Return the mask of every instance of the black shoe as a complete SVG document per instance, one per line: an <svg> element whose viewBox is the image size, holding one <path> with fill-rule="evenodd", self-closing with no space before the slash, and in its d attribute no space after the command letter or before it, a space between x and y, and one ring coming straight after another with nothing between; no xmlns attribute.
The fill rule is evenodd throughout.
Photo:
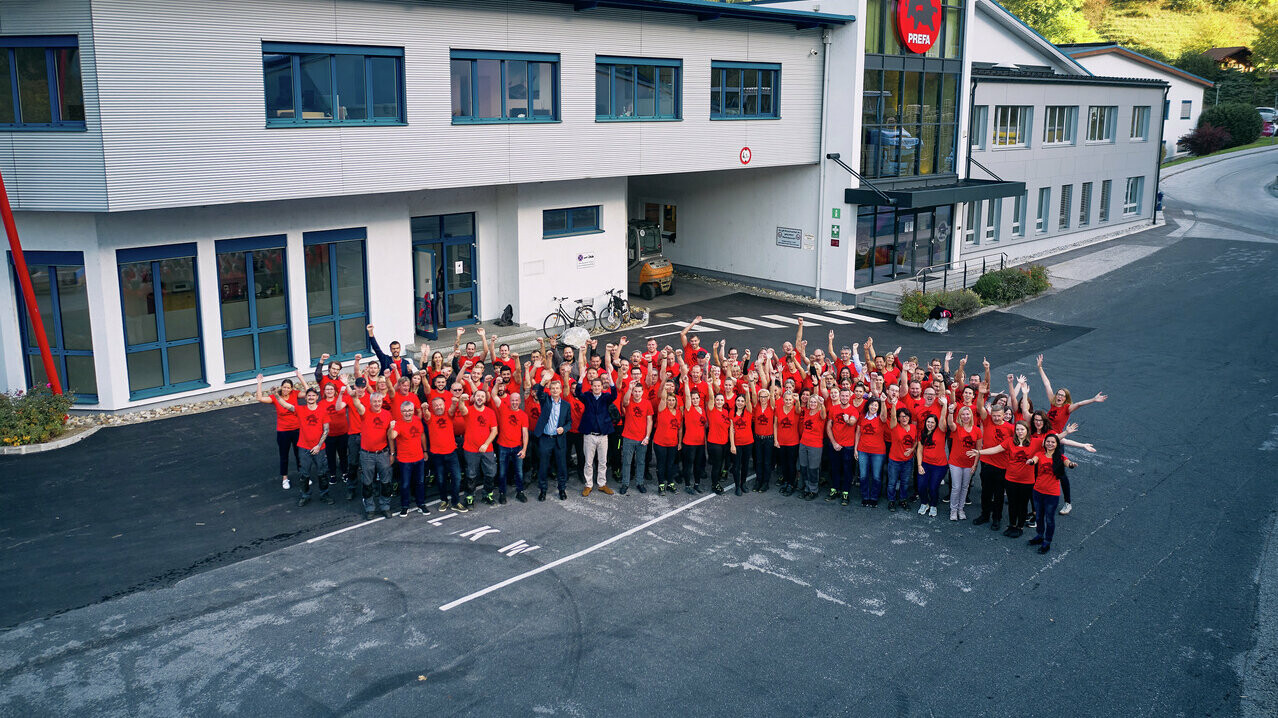
<svg viewBox="0 0 1278 718"><path fill-rule="evenodd" d="M1000 528L1000 520L993 520L989 528L994 531L998 531Z"/></svg>
<svg viewBox="0 0 1278 718"><path fill-rule="evenodd" d="M628 492L628 486L623 484L619 489L618 492L619 494L624 495Z"/></svg>
<svg viewBox="0 0 1278 718"><path fill-rule="evenodd" d="M879 504L879 500L871 500L870 504L871 508L877 508Z"/></svg>
<svg viewBox="0 0 1278 718"><path fill-rule="evenodd" d="M697 493L694 489L692 485L687 485L685 488L685 493L692 495L696 494Z"/></svg>
<svg viewBox="0 0 1278 718"><path fill-rule="evenodd" d="M495 504L493 492L490 491L485 494L484 498L484 502L489 505L493 505Z"/></svg>
<svg viewBox="0 0 1278 718"><path fill-rule="evenodd" d="M832 488L829 491L825 499L826 502L832 502L836 500L838 496L838 491Z"/></svg>
<svg viewBox="0 0 1278 718"><path fill-rule="evenodd" d="M465 497L465 505L469 508L473 508L475 502L473 494L467 494Z"/></svg>
<svg viewBox="0 0 1278 718"><path fill-rule="evenodd" d="M904 511L909 511L910 507L907 501L899 501L898 504L899 508Z"/></svg>
<svg viewBox="0 0 1278 718"><path fill-rule="evenodd" d="M986 515L983 514L976 519L972 521L974 525L982 525L986 523L991 519Z"/></svg>
<svg viewBox="0 0 1278 718"><path fill-rule="evenodd" d="M816 492L805 492L803 499L809 501L813 501L816 497Z"/></svg>
<svg viewBox="0 0 1278 718"><path fill-rule="evenodd" d="M1044 540L1042 536L1037 536L1027 541L1030 546L1043 544Z"/></svg>
<svg viewBox="0 0 1278 718"><path fill-rule="evenodd" d="M642 494L646 494L646 488L643 483L639 483L635 486L637 491Z"/></svg>
<svg viewBox="0 0 1278 718"><path fill-rule="evenodd" d="M387 510L383 510L381 513L384 518L389 519L393 516L391 512L388 508Z"/></svg>
<svg viewBox="0 0 1278 718"><path fill-rule="evenodd" d="M664 496L665 492L665 485L663 484L658 483L658 488L657 492L659 496Z"/></svg>
<svg viewBox="0 0 1278 718"><path fill-rule="evenodd" d="M374 513L370 511L364 511L364 521L371 521L374 517Z"/></svg>
<svg viewBox="0 0 1278 718"><path fill-rule="evenodd" d="M765 493L769 490L770 486L766 481L761 487L758 487L755 489L761 493Z"/></svg>
<svg viewBox="0 0 1278 718"><path fill-rule="evenodd" d="M861 504L864 508L869 506L869 500L865 499L862 499Z"/></svg>
<svg viewBox="0 0 1278 718"><path fill-rule="evenodd" d="M699 484L694 484L692 487L693 491L697 494L698 494L702 493L702 489L700 488Z"/></svg>
<svg viewBox="0 0 1278 718"><path fill-rule="evenodd" d="M299 507L303 507L307 505L310 501L309 497L303 497L298 500L297 505Z"/></svg>
<svg viewBox="0 0 1278 718"><path fill-rule="evenodd" d="M566 500L567 498L567 494L565 490L561 489L558 493L558 496L560 500Z"/></svg>
<svg viewBox="0 0 1278 718"><path fill-rule="evenodd" d="M741 496L742 492L740 487L734 487L734 492L735 496Z"/></svg>
<svg viewBox="0 0 1278 718"><path fill-rule="evenodd" d="M888 506L889 512L896 512L897 510L896 502L894 501L890 501Z"/></svg>
<svg viewBox="0 0 1278 718"><path fill-rule="evenodd" d="M406 517L408 513L408 509L406 508L401 508L399 512L399 517Z"/></svg>
<svg viewBox="0 0 1278 718"><path fill-rule="evenodd" d="M1050 543L1043 542L1038 550L1038 554L1044 554L1050 552Z"/></svg>
<svg viewBox="0 0 1278 718"><path fill-rule="evenodd" d="M354 500L355 496L355 488L350 488L347 493L346 500L349 501Z"/></svg>
<svg viewBox="0 0 1278 718"><path fill-rule="evenodd" d="M545 501L546 499L546 491L542 489L539 493L537 500L540 501Z"/></svg>
<svg viewBox="0 0 1278 718"><path fill-rule="evenodd" d="M328 495L320 496L320 501L328 505L334 505L335 501L332 497Z"/></svg>
<svg viewBox="0 0 1278 718"><path fill-rule="evenodd" d="M515 498L522 503L526 503L528 499L527 498L523 491L518 491Z"/></svg>
<svg viewBox="0 0 1278 718"><path fill-rule="evenodd" d="M500 493L498 499L498 503L501 505L507 505L507 498L505 493Z"/></svg>
<svg viewBox="0 0 1278 718"><path fill-rule="evenodd" d="M1015 538L1017 530L1013 527L1009 526L1004 532L1003 530L1003 535L1010 538Z"/></svg>
<svg viewBox="0 0 1278 718"><path fill-rule="evenodd" d="M724 490L721 484L715 483L712 488L712 489L715 494L723 494Z"/></svg>
<svg viewBox="0 0 1278 718"><path fill-rule="evenodd" d="M420 505L416 508L424 515L429 515L430 511L428 507L424 505Z"/></svg>

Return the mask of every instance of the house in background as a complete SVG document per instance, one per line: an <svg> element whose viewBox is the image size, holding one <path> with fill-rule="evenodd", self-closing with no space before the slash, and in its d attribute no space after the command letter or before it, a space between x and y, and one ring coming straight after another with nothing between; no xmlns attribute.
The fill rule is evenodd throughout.
<svg viewBox="0 0 1278 718"><path fill-rule="evenodd" d="M1181 153L1176 144L1178 139L1193 130L1204 105L1204 91L1215 86L1211 81L1117 44L1103 42L1061 45L1060 49L1093 74L1109 76L1158 79L1168 83L1169 88L1164 110L1163 150L1165 159ZM1222 48L1227 49L1247 49L1243 48Z"/></svg>
<svg viewBox="0 0 1278 718"><path fill-rule="evenodd" d="M1254 69L1251 59L1252 51L1245 46L1233 46L1210 48L1201 54L1216 62L1221 69L1235 69L1243 71L1249 71Z"/></svg>

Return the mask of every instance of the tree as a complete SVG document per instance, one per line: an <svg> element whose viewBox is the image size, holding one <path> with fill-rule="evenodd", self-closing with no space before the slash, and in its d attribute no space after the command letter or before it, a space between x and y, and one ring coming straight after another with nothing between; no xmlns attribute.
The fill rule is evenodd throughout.
<svg viewBox="0 0 1278 718"><path fill-rule="evenodd" d="M1102 38L1092 29L1082 12L1083 4L1082 0L1007 0L1001 4L1049 41L1057 44L1096 41Z"/></svg>
<svg viewBox="0 0 1278 718"><path fill-rule="evenodd" d="M1268 69L1278 69L1278 7L1272 5L1266 9L1258 12L1253 17L1253 22L1258 34L1251 46L1253 52L1252 59L1256 66Z"/></svg>

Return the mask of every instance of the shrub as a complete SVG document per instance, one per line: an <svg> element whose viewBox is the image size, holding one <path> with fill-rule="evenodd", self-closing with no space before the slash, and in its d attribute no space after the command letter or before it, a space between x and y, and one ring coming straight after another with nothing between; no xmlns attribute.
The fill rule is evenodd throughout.
<svg viewBox="0 0 1278 718"><path fill-rule="evenodd" d="M1182 146L1191 154L1197 156L1203 156L1211 154L1225 148L1230 141L1231 137L1227 129L1208 124L1199 126L1179 139L1178 144Z"/></svg>
<svg viewBox="0 0 1278 718"><path fill-rule="evenodd" d="M1038 294L1050 287L1047 269L1041 265L1032 265L1026 268L1007 268L986 273L979 278L971 289L985 302L991 304L1005 304Z"/></svg>
<svg viewBox="0 0 1278 718"><path fill-rule="evenodd" d="M955 317L962 317L971 314L981 307L981 298L969 289L960 290L923 292L917 290L903 293L899 314L903 320L920 323L926 320L934 307L943 306L954 312Z"/></svg>
<svg viewBox="0 0 1278 718"><path fill-rule="evenodd" d="M1262 128L1262 121L1254 106L1244 103L1225 103L1205 109L1200 115L1197 126L1211 125L1223 128L1228 131L1230 138L1225 148L1249 144L1259 139Z"/></svg>
<svg viewBox="0 0 1278 718"><path fill-rule="evenodd" d="M72 403L71 394L55 395L47 384L27 392L0 393L0 445L11 446L45 442L58 436L65 430L65 420Z"/></svg>

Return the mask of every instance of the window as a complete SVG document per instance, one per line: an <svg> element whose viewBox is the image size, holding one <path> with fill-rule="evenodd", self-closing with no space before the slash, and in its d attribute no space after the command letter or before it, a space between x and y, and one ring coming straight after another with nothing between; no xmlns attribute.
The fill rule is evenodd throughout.
<svg viewBox="0 0 1278 718"><path fill-rule="evenodd" d="M346 125L380 125L405 123L402 48L304 44L263 42L262 46L267 127L284 127Z"/></svg>
<svg viewBox="0 0 1278 718"><path fill-rule="evenodd" d="M1027 106L999 106L995 108L994 133L992 143L994 147L1026 147L1029 139L1027 129L1032 108Z"/></svg>
<svg viewBox="0 0 1278 718"><path fill-rule="evenodd" d="M593 233L601 232L601 207L599 205L562 209L543 210L543 238L550 238Z"/></svg>
<svg viewBox="0 0 1278 718"><path fill-rule="evenodd" d="M1182 100L1181 106L1180 119L1191 119L1192 104L1192 100Z"/></svg>
<svg viewBox="0 0 1278 718"><path fill-rule="evenodd" d="M123 312L127 371L131 400L205 387L196 260L196 244L185 244L116 250Z"/></svg>
<svg viewBox="0 0 1278 718"><path fill-rule="evenodd" d="M1027 192L1014 198L1012 225L1012 234L1017 237L1024 237L1024 226L1027 201Z"/></svg>
<svg viewBox="0 0 1278 718"><path fill-rule="evenodd" d="M1090 219L1091 201L1093 182L1082 183L1080 197L1080 203L1078 225L1080 228L1090 225Z"/></svg>
<svg viewBox="0 0 1278 718"><path fill-rule="evenodd" d="M1104 180L1101 187L1099 211L1098 222L1107 222L1109 218L1112 180Z"/></svg>
<svg viewBox="0 0 1278 718"><path fill-rule="evenodd" d="M1036 218L1036 233L1046 233L1046 217L1049 211L1050 203L1050 188L1044 187L1039 190Z"/></svg>
<svg viewBox="0 0 1278 718"><path fill-rule="evenodd" d="M997 242L999 239L999 233L1001 221L1001 198L997 198L989 201L987 205L987 214L984 235L985 240L991 242Z"/></svg>
<svg viewBox="0 0 1278 718"><path fill-rule="evenodd" d="M58 376L65 391L73 394L76 403L96 403L97 391L91 327L83 256L82 252L56 252L26 251L24 256L44 328ZM22 345L24 349L26 376L29 388L48 383L36 336L25 307L23 295L19 290L17 295Z"/></svg>
<svg viewBox="0 0 1278 718"><path fill-rule="evenodd" d="M311 362L316 361L324 352L343 359L367 348L367 304L365 250L366 232L364 228L353 228L303 233L304 255Z"/></svg>
<svg viewBox="0 0 1278 718"><path fill-rule="evenodd" d="M964 243L975 245L979 243L978 224L979 226L981 215L981 204L978 200L977 202L969 202L966 206L966 212L964 224Z"/></svg>
<svg viewBox="0 0 1278 718"><path fill-rule="evenodd" d="M1123 216L1137 215L1141 213L1141 204L1144 177L1131 177L1127 179L1126 189L1123 207Z"/></svg>
<svg viewBox="0 0 1278 718"><path fill-rule="evenodd" d="M1133 110L1130 132L1130 139L1134 141L1146 141L1148 138L1150 111L1150 106L1135 106Z"/></svg>
<svg viewBox="0 0 1278 718"><path fill-rule="evenodd" d="M1044 144L1057 145L1066 145L1073 144L1075 139L1075 130L1077 114L1077 107L1071 106L1049 106L1045 108Z"/></svg>
<svg viewBox="0 0 1278 718"><path fill-rule="evenodd" d="M465 51L450 52L451 64L452 120L454 124L494 122L508 123L521 122L553 122L559 120L559 56L554 54Z"/></svg>
<svg viewBox="0 0 1278 718"><path fill-rule="evenodd" d="M1113 142L1113 126L1117 108L1112 106L1093 106L1089 108L1087 142Z"/></svg>
<svg viewBox="0 0 1278 718"><path fill-rule="evenodd" d="M1058 219L1058 229L1063 230L1070 228L1070 216L1072 205L1072 185L1063 185L1061 190L1059 216Z"/></svg>
<svg viewBox="0 0 1278 718"><path fill-rule="evenodd" d="M0 37L0 128L7 130L85 130L85 110L77 36Z"/></svg>
<svg viewBox="0 0 1278 718"><path fill-rule="evenodd" d="M672 120L681 118L681 61L603 57L596 57L596 121L623 120Z"/></svg>
<svg viewBox="0 0 1278 718"><path fill-rule="evenodd" d="M988 106L975 106L972 113L970 125L970 137L973 150L981 150L985 148L986 136L986 128L988 120Z"/></svg>
<svg viewBox="0 0 1278 718"><path fill-rule="evenodd" d="M710 115L712 119L779 119L779 84L781 64L766 64L712 61L710 80Z"/></svg>
<svg viewBox="0 0 1278 718"><path fill-rule="evenodd" d="M292 372L287 289L286 236L274 236L217 241L216 246L224 363L227 381L249 378L259 373Z"/></svg>
<svg viewBox="0 0 1278 718"><path fill-rule="evenodd" d="M939 11L931 20L939 30L936 41L925 55L917 54L902 46L897 33L896 14L896 2L888 0L867 0L865 14L865 53L873 54L901 55L918 58L940 58L961 59L963 47L964 0L941 0Z"/></svg>
<svg viewBox="0 0 1278 718"><path fill-rule="evenodd" d="M959 133L957 112L959 75L945 72L947 61L917 59L918 71L867 69L864 74L862 129L862 173L868 177L886 177L947 174L955 173L955 143ZM871 57L868 62L883 59Z"/></svg>

